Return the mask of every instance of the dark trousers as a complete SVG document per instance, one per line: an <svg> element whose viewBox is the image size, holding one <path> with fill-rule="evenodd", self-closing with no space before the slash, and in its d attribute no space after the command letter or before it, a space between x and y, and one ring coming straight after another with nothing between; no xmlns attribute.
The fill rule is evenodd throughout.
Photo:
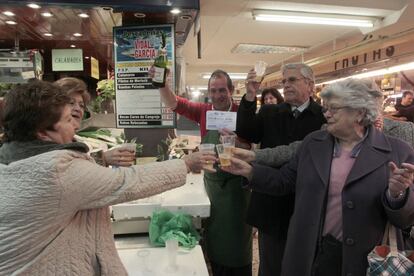
<svg viewBox="0 0 414 276"><path fill-rule="evenodd" d="M342 243L334 238L334 237L329 234L322 238L322 241L315 258L313 266L312 275L315 276L336 276L336 275L340 276L342 272Z"/></svg>
<svg viewBox="0 0 414 276"><path fill-rule="evenodd" d="M279 276L281 272L281 268L282 260L287 238L287 233L280 231L275 231L272 233L266 233L259 230L259 236L258 240L259 244L259 255L260 259L259 270L259 276Z"/></svg>
<svg viewBox="0 0 414 276"><path fill-rule="evenodd" d="M252 264L246 265L248 266L236 267L231 267L225 266L212 262L210 262L210 263L212 270L213 276L252 276Z"/></svg>

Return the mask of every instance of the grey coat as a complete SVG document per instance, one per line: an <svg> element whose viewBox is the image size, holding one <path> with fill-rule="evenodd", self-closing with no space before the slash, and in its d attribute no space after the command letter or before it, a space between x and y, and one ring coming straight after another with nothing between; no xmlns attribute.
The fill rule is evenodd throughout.
<svg viewBox="0 0 414 276"><path fill-rule="evenodd" d="M283 145L272 148L268 148L255 150L256 156L256 161L261 164L270 166L275 167L279 167L288 162L294 155L296 153L302 142L303 141L296 141L288 145ZM411 122L397 121L385 118L384 119L383 132L387 135L398 138L406 142L414 148L414 123Z"/></svg>
<svg viewBox="0 0 414 276"><path fill-rule="evenodd" d="M368 136L363 143L361 150L347 179L342 193L343 209L343 266L342 275L365 275L367 267L367 254L377 245L381 243L385 226L388 221L400 228L407 228L414 223L414 194L412 190L408 191L403 207L397 210L392 210L389 206L384 195L387 188L389 175L388 162L392 160L399 166L403 162L414 163L414 153L412 148L400 140L387 136L372 127ZM307 136L293 159L279 170L265 166L253 165L253 177L250 184L254 191L276 195L295 193L295 210L290 222L287 243L282 268L282 275L289 276L310 276L324 217L323 209L325 196L327 192L329 183L331 161L334 139L327 131L317 131Z"/></svg>

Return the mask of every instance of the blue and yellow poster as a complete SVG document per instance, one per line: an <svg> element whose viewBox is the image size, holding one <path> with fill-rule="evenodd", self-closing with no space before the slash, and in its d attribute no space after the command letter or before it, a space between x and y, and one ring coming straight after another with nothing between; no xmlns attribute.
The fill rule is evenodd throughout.
<svg viewBox="0 0 414 276"><path fill-rule="evenodd" d="M154 26L140 26L114 27L115 86L116 92L116 113L117 127L124 128L172 128L176 126L175 114L169 109L162 104L158 88L153 86L150 78L148 78L148 71L161 49L163 36L165 40L168 62L168 67L170 71L167 82L174 92L175 82L175 68L174 29L173 25L158 25Z"/></svg>

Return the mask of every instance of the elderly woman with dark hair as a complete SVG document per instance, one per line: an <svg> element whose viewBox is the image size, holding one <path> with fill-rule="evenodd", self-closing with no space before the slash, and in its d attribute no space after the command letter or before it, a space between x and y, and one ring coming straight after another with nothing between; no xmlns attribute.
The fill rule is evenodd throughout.
<svg viewBox="0 0 414 276"><path fill-rule="evenodd" d="M288 237L282 268L282 275L296 276L327 275L365 275L367 267L367 254L381 242L386 224L390 222L400 228L407 228L414 224L414 194L412 190L413 173L408 170L409 164L414 162L414 153L412 148L404 142L385 135L372 126L379 113L378 99L382 96L380 92L360 80L350 79L330 85L321 94L325 107L324 112L327 119L327 130L313 132L306 137L293 159L279 170L256 164L251 165L242 160L233 158L231 167L222 170L245 176L249 181L249 186L255 191L277 195L295 193L295 210L290 222Z"/></svg>
<svg viewBox="0 0 414 276"><path fill-rule="evenodd" d="M260 102L261 100L261 105L268 104L279 104L285 101L279 91L275 88L266 88L262 90Z"/></svg>
<svg viewBox="0 0 414 276"><path fill-rule="evenodd" d="M5 134L5 142L0 151L0 275L127 275L116 251L112 233L108 206L149 196L184 185L188 171L199 171L204 162L215 160L215 156L196 154L187 156L182 160L174 160L126 168L111 169L97 165L87 153L88 148L83 143L72 143L75 130L73 123L71 100L58 86L46 82L36 81L17 87L6 95L2 118Z"/></svg>
<svg viewBox="0 0 414 276"><path fill-rule="evenodd" d="M70 97L71 113L73 119L72 121L76 130L80 128L81 124L86 108L90 101L90 96L88 92L86 83L80 79L72 77L65 77L54 82L54 84L58 86ZM125 149L116 147L106 151L91 152L92 157L94 158L96 162L104 166L130 166L135 163L135 153ZM92 148L82 137L75 135L75 140L79 142L83 142L87 144L92 151Z"/></svg>

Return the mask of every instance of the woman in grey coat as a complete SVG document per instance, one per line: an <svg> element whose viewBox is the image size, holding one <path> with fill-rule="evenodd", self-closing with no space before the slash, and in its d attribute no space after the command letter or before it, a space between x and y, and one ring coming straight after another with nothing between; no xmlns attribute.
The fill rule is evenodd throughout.
<svg viewBox="0 0 414 276"><path fill-rule="evenodd" d="M414 151L409 145L399 140L385 135L372 126L379 113L378 99L382 96L380 92L371 88L359 80L349 79L332 85L323 91L321 95L326 105L327 129L315 132L307 136L292 160L279 170L256 164L251 165L242 160L233 158L231 167L222 169L232 173L245 176L249 181L249 187L259 192L277 195L295 193L295 210L290 223L286 249L282 264L282 275L365 275L367 267L367 255L376 245L380 244L388 221L400 228L406 228L414 224L414 195L411 190L413 174L405 169L409 163L414 163Z"/></svg>

